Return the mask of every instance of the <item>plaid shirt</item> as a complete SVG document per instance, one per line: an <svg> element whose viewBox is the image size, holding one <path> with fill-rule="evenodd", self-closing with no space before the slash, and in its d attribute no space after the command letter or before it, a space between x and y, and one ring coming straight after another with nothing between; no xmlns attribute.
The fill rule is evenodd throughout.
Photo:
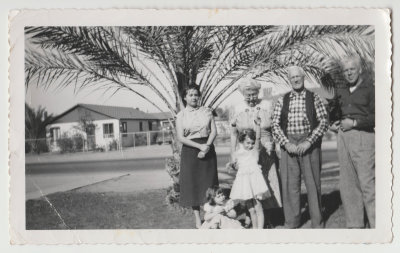
<svg viewBox="0 0 400 253"><path fill-rule="evenodd" d="M311 128L306 113L306 93L304 89L300 94L293 91L290 93L287 132L287 134L309 134L311 130L309 129ZM327 131L328 127L327 113L321 99L318 95L314 93L314 103L316 111L317 120L320 121L318 125L306 139L308 141L312 144L316 142L318 138L322 137L325 132ZM283 96L277 102L274 109L272 126L272 130L275 141L279 143L282 146L289 142L287 137L281 128L280 123L281 113L283 105Z"/></svg>

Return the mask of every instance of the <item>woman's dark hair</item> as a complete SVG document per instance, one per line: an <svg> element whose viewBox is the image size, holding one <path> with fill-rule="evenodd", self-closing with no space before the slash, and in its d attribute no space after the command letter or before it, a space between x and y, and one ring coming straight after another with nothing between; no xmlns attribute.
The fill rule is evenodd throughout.
<svg viewBox="0 0 400 253"><path fill-rule="evenodd" d="M246 138L247 137L254 141L256 140L256 134L254 130L250 129L248 129L241 131L239 134L238 139L240 143L244 143L243 142Z"/></svg>
<svg viewBox="0 0 400 253"><path fill-rule="evenodd" d="M206 199L209 204L213 206L215 206L215 200L214 200L217 195L222 193L223 194L224 194L223 190L219 187L218 186L215 186L208 188L206 192Z"/></svg>
<svg viewBox="0 0 400 253"><path fill-rule="evenodd" d="M188 86L184 88L181 95L182 95L182 101L185 107L186 107L186 103L187 104L185 100L184 99L186 96L189 90L196 90L198 92L199 98L201 95L201 93L198 85L188 85Z"/></svg>

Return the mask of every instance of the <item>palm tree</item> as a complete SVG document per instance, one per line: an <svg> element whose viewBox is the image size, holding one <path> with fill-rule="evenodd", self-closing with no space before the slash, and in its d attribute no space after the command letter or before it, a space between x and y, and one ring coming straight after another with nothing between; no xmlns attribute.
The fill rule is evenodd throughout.
<svg viewBox="0 0 400 253"><path fill-rule="evenodd" d="M167 108L175 116L183 107L180 93L184 87L190 84L198 84L202 93L201 104L209 107L216 108L237 89L237 81L243 77L248 76L280 86L286 86L288 82L286 78L286 67L294 64L302 66L310 78L328 88L335 87L336 60L343 54L359 54L367 64L374 61L374 29L370 26L167 26L156 27L26 27L26 36L31 46L27 48L25 64L27 86L35 83L46 88L52 85L63 87L73 85L77 92L86 87L97 87L113 94L121 90L127 90L144 99L157 109ZM175 161L167 164L176 164L166 167L175 180L179 170L178 162L179 146L173 141L173 150ZM144 87L152 91L155 96L146 96L139 87Z"/></svg>
<svg viewBox="0 0 400 253"><path fill-rule="evenodd" d="M29 141L26 146L26 151L30 150L31 152L40 153L44 148L46 144L45 140L46 136L46 125L50 123L53 119L52 114L48 115L45 108L40 107L36 110L32 108L27 104L25 104L25 139Z"/></svg>

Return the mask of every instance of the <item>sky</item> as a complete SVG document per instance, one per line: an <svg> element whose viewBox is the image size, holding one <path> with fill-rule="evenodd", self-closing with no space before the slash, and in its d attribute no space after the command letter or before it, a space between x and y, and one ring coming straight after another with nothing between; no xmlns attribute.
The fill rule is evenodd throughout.
<svg viewBox="0 0 400 253"><path fill-rule="evenodd" d="M31 107L36 108L40 106L45 107L48 112L56 115L65 111L79 103L94 104L108 105L138 108L143 111L148 112L159 112L156 108L140 97L128 91L120 91L113 95L111 92L105 93L103 89L88 88L84 89L79 92L74 92L73 85L63 89L58 89L54 86L46 91L41 87L37 87L36 85L32 85L27 89L26 96L26 101ZM151 94L151 92L145 92L152 100L157 101L159 100L157 96ZM162 106L162 102L160 100L159 103L160 107L166 111L169 109L165 106Z"/></svg>
<svg viewBox="0 0 400 253"><path fill-rule="evenodd" d="M160 111L148 102L132 92L128 91L119 91L113 95L111 92L105 93L103 89L89 88L84 89L79 92L75 93L73 86L62 89L57 89L55 85L45 91L42 87L38 87L35 85L30 85L27 90L26 95L26 101L31 107L36 108L40 106L46 108L46 110L54 115L64 112L78 103L95 104L118 106L138 108L143 111L148 112L158 112ZM140 87L136 87L138 88L165 111L169 110L158 97L152 92L147 89ZM222 106L229 106L235 102L241 96L239 92L234 92L229 98L225 100Z"/></svg>
<svg viewBox="0 0 400 253"><path fill-rule="evenodd" d="M87 88L75 94L72 86L62 89L56 89L55 86L45 91L42 87L38 87L35 85L31 85L26 92L26 101L32 108L45 107L48 112L57 115L69 109L78 103L96 104L129 107L138 108L143 111L148 112L159 112L159 110L143 99L129 91L120 91L113 95L110 92L105 94L102 90L93 88ZM230 106L241 97L240 92L235 92L220 105L223 107ZM164 111L168 111L168 109L158 97L151 92L143 89L143 92L147 94L151 99L159 102L157 103Z"/></svg>

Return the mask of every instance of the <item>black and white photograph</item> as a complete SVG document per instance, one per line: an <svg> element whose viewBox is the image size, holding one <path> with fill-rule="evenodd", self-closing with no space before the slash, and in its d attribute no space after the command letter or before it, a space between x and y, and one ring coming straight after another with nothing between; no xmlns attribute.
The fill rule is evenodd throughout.
<svg viewBox="0 0 400 253"><path fill-rule="evenodd" d="M22 36L18 85L20 98L10 104L20 108L10 114L20 114L15 124L26 124L18 140L19 156L24 157L18 169L18 183L11 186L11 191L18 186L18 202L24 217L17 226L27 232L56 231L64 234L70 231L140 231L144 230L189 233L238 233L244 235L252 230L281 234L316 230L318 234L347 232L365 234L391 230L383 214L392 212L385 197L388 189L379 187L391 180L390 161L381 153L389 148L390 111L378 111L378 107L387 109L385 99L390 91L385 74L389 54L377 45L383 27L369 22L329 24L316 21L312 24L277 24L266 21L250 24L194 24L130 25L93 25L27 24L25 19ZM375 94L375 83L382 84L381 96ZM380 171L374 169L380 164Z"/></svg>

